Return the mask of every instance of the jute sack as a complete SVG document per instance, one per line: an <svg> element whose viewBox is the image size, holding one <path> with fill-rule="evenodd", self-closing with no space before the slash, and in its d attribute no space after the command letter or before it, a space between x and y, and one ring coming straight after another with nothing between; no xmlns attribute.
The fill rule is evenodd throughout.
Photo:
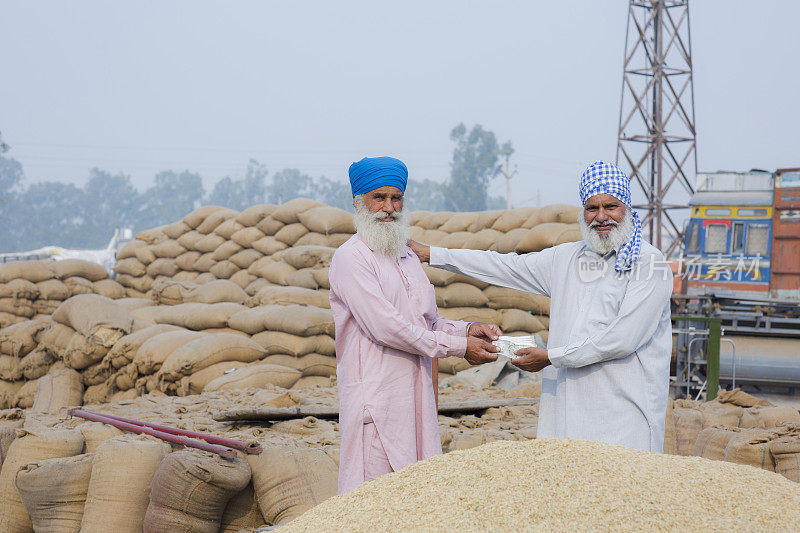
<svg viewBox="0 0 800 533"><path fill-rule="evenodd" d="M695 444L699 434L702 429L703 419L702 413L697 408L690 408L680 407L677 400L673 413L675 418L676 436L676 450L678 455L687 456L691 456Z"/></svg>
<svg viewBox="0 0 800 533"><path fill-rule="evenodd" d="M14 298L0 298L0 312L3 312L15 315L20 317L31 318L36 314L36 310L33 306L33 304L30 300Z"/></svg>
<svg viewBox="0 0 800 533"><path fill-rule="evenodd" d="M473 222L477 219L481 212L461 212L453 214L443 225L437 228L448 233L466 232Z"/></svg>
<svg viewBox="0 0 800 533"><path fill-rule="evenodd" d="M550 298L540 295L501 287L491 286L484 289L484 293L489 299L488 307L495 309L519 309L525 311L529 311L541 315L549 315Z"/></svg>
<svg viewBox="0 0 800 533"><path fill-rule="evenodd" d="M87 279L92 282L103 280L108 278L108 274L103 266L95 262L78 259L64 259L53 263L52 268L56 276L62 280L70 277L77 276Z"/></svg>
<svg viewBox="0 0 800 533"><path fill-rule="evenodd" d="M38 379L25 382L21 387L19 387L9 407L18 407L24 409L30 409L34 404L38 388Z"/></svg>
<svg viewBox="0 0 800 533"><path fill-rule="evenodd" d="M298 240L310 231L301 223L295 223L293 224L289 224L280 229L273 237L279 241L284 243L291 248Z"/></svg>
<svg viewBox="0 0 800 533"><path fill-rule="evenodd" d="M435 287L445 287L456 281L458 275L454 273L441 269L431 267L427 265L423 265L423 269L429 280Z"/></svg>
<svg viewBox="0 0 800 533"><path fill-rule="evenodd" d="M335 355L335 342L329 335L323 335L303 337L277 331L264 331L253 336L252 340L256 342L264 348L267 354L287 354L298 357L314 352L330 356Z"/></svg>
<svg viewBox="0 0 800 533"><path fill-rule="evenodd" d="M266 217L255 226L267 236L274 236L281 228L285 226L283 222L274 218L271 215Z"/></svg>
<svg viewBox="0 0 800 533"><path fill-rule="evenodd" d="M70 457L80 454L84 445L82 436L79 431L72 429L30 429L17 431L18 438L11 443L0 474L0 531L11 533L28 533L33 531L31 520L22 502L19 492L16 487L16 477L19 470L28 463L60 457Z"/></svg>
<svg viewBox="0 0 800 533"><path fill-rule="evenodd" d="M33 283L37 283L56 277L52 267L52 262L38 261L14 261L0 264L0 283L9 283L15 279L21 278Z"/></svg>
<svg viewBox="0 0 800 533"><path fill-rule="evenodd" d="M193 330L201 330L226 327L231 316L246 309L241 304L223 302L211 304L197 303L185 303L166 308L160 311L157 317L157 323L170 324Z"/></svg>
<svg viewBox="0 0 800 533"><path fill-rule="evenodd" d="M232 370L248 366L248 363L237 361L226 361L211 365L190 375L181 378L180 383L177 387L176 391L179 396L183 396L200 394L208 383Z"/></svg>
<svg viewBox="0 0 800 533"><path fill-rule="evenodd" d="M761 399L744 392L737 388L729 391L720 391L715 399L711 403L724 403L744 407L762 406L767 407L771 407L774 405L766 400Z"/></svg>
<svg viewBox="0 0 800 533"><path fill-rule="evenodd" d="M792 435L773 440L770 444L770 451L774 459L776 472L793 481L800 483L800 438L796 435Z"/></svg>
<svg viewBox="0 0 800 533"><path fill-rule="evenodd" d="M72 276L63 280L63 282L70 292L70 296L90 294L94 294L94 290L91 280L77 276Z"/></svg>
<svg viewBox="0 0 800 533"><path fill-rule="evenodd" d="M20 388L27 382L21 381L11 382L13 381L0 380L0 409L9 409L16 406L16 396Z"/></svg>
<svg viewBox="0 0 800 533"><path fill-rule="evenodd" d="M135 322L146 323L150 326L155 325L160 318L161 313L165 310L165 306L154 305L153 306L143 307L135 309L130 312L135 321Z"/></svg>
<svg viewBox="0 0 800 533"><path fill-rule="evenodd" d="M84 369L81 374L84 385L89 386L96 385L105 381L113 374L116 369L104 358L103 360Z"/></svg>
<svg viewBox="0 0 800 533"><path fill-rule="evenodd" d="M743 411L741 407L723 404L717 404L710 402L700 404L700 408L702 415L702 427L707 428L717 426L729 427L731 428L738 427Z"/></svg>
<svg viewBox="0 0 800 533"><path fill-rule="evenodd" d="M275 355L270 355L264 358L261 362L295 369L302 372L302 366L300 362L300 358L284 354L273 354Z"/></svg>
<svg viewBox="0 0 800 533"><path fill-rule="evenodd" d="M241 270L230 277L230 281L234 283L238 286L244 290L246 288L254 281L258 278L249 273L245 270ZM249 297L251 295L245 291L245 292Z"/></svg>
<svg viewBox="0 0 800 533"><path fill-rule="evenodd" d="M273 285L262 288L255 295L247 300L243 303L250 308L267 305L289 305L293 304L308 305L323 308L330 308L330 304L328 295L309 289L298 287Z"/></svg>
<svg viewBox="0 0 800 533"><path fill-rule="evenodd" d="M311 231L327 235L333 233L355 233L355 229L353 221L353 215L346 211L335 207L325 206L321 206L306 210L298 215L299 221Z"/></svg>
<svg viewBox="0 0 800 533"><path fill-rule="evenodd" d="M138 367L134 363L130 363L116 371L107 381L111 388L117 390L126 391L134 388L139 377Z"/></svg>
<svg viewBox="0 0 800 533"><path fill-rule="evenodd" d="M22 322L28 320L24 317L21 317L14 314L9 313L0 311L0 328L2 328Z"/></svg>
<svg viewBox="0 0 800 533"><path fill-rule="evenodd" d="M295 390L299 391L324 387L336 387L336 380L332 377L310 376L300 378L291 388L294 392Z"/></svg>
<svg viewBox="0 0 800 533"><path fill-rule="evenodd" d="M126 297L125 288L115 280L107 279L92 282L94 293L115 300Z"/></svg>
<svg viewBox="0 0 800 533"><path fill-rule="evenodd" d="M39 285L23 279L19 278L4 284L0 284L0 298L12 298L34 300L40 297L40 292Z"/></svg>
<svg viewBox="0 0 800 533"><path fill-rule="evenodd" d="M46 374L49 368L55 361L55 357L49 352L43 348L38 348L21 359L20 358L19 368L26 380L31 380L39 378Z"/></svg>
<svg viewBox="0 0 800 533"><path fill-rule="evenodd" d="M265 255L255 249L245 249L231 256L229 260L239 269L246 269L257 260Z"/></svg>
<svg viewBox="0 0 800 533"><path fill-rule="evenodd" d="M169 239L161 242L150 247L156 258L161 258L174 259L187 251L187 250L175 240Z"/></svg>
<svg viewBox="0 0 800 533"><path fill-rule="evenodd" d="M22 379L23 375L21 366L20 365L20 360L18 357L6 355L0 355L0 379L7 381L14 381Z"/></svg>
<svg viewBox="0 0 800 533"><path fill-rule="evenodd" d="M334 425L327 421L308 416L301 419L286 420L273 424L270 429L277 432L303 436L313 435L317 435L328 432L334 432Z"/></svg>
<svg viewBox="0 0 800 533"><path fill-rule="evenodd" d="M80 406L82 402L84 389L80 374L71 368L60 368L43 376L39 379L34 403L32 407L33 412L55 413L66 407Z"/></svg>
<svg viewBox="0 0 800 533"><path fill-rule="evenodd" d="M11 444L17 437L17 430L22 428L24 421L25 413L20 409L9 409L0 414L0 468L8 454L9 448Z"/></svg>
<svg viewBox="0 0 800 533"><path fill-rule="evenodd" d="M521 227L533 213L537 212L539 208L533 207L524 207L522 208L514 209L506 212L496 220L491 228L504 233L507 233Z"/></svg>
<svg viewBox="0 0 800 533"><path fill-rule="evenodd" d="M475 213L475 217L469 227L465 229L471 233L478 233L485 229L490 229L493 225L505 212L505 210L494 210L492 211L483 211Z"/></svg>
<svg viewBox="0 0 800 533"><path fill-rule="evenodd" d="M175 305L183 303L217 303L224 302L243 303L247 298L247 294L237 285L232 281L220 279L200 285L195 283L187 282L180 282L165 280L157 282L153 287L154 294L158 302L167 305Z"/></svg>
<svg viewBox="0 0 800 533"><path fill-rule="evenodd" d="M162 365L159 371L160 379L174 382L184 377L214 364L226 361L238 361L247 363L256 361L265 355L265 350L257 343L248 338L233 334L220 333L209 335L189 342L171 352Z"/></svg>
<svg viewBox="0 0 800 533"><path fill-rule="evenodd" d="M515 252L517 246L528 234L532 230L521 228L517 228L509 231L499 238L492 249L500 253L505 254Z"/></svg>
<svg viewBox="0 0 800 533"><path fill-rule="evenodd" d="M211 381L205 386L204 391L227 390L255 387L262 388L266 385L270 384L289 389L303 376L301 372L292 368L265 363L264 362L237 369Z"/></svg>
<svg viewBox="0 0 800 533"><path fill-rule="evenodd" d="M147 275L154 279L161 276L171 277L178 273L179 269L174 259L158 258L156 260L149 264L146 268Z"/></svg>
<svg viewBox="0 0 800 533"><path fill-rule="evenodd" d="M747 425L754 427L775 428L787 423L792 424L796 424L800 423L800 413L795 409L791 407L767 407L755 406L744 410L749 415L750 419ZM742 419L748 418L743 412Z"/></svg>
<svg viewBox="0 0 800 533"><path fill-rule="evenodd" d="M182 531L196 533L216 533L220 530L223 513L230 499L248 485L252 474L248 463L238 456L232 460L223 459L219 455L192 449L186 449L171 453L162 461L152 481L150 488L150 500L144 520L143 531L147 533Z"/></svg>
<svg viewBox="0 0 800 533"><path fill-rule="evenodd" d="M299 215L312 208L324 206L324 204L320 202L306 198L296 198L278 206L271 214L273 218L286 224L290 224L299 222Z"/></svg>
<svg viewBox="0 0 800 533"><path fill-rule="evenodd" d="M552 204L540 208L538 212L541 223L552 222L568 223L570 224L574 223L582 212L582 208L580 207L566 204Z"/></svg>
<svg viewBox="0 0 800 533"><path fill-rule="evenodd" d="M329 275L329 269L327 266L326 268L312 269L311 272L315 280L320 288L325 289L330 289Z"/></svg>
<svg viewBox="0 0 800 533"><path fill-rule="evenodd" d="M145 293L151 289L154 280L150 276L144 275L145 276L135 277L124 274L119 274L116 279L123 287L134 289L139 294Z"/></svg>
<svg viewBox="0 0 800 533"><path fill-rule="evenodd" d="M219 279L223 279L228 280L231 276L239 271L239 267L230 261L224 260L226 261L221 261L214 265L209 271L212 274Z"/></svg>
<svg viewBox="0 0 800 533"><path fill-rule="evenodd" d="M24 506L31 520L34 531L79 532L92 468L93 454L83 454L71 457L57 458L28 463L21 468L16 477L16 486L19 492Z"/></svg>
<svg viewBox="0 0 800 533"><path fill-rule="evenodd" d="M205 236L195 230L190 230L178 238L177 242L186 249L190 251L196 251L196 244Z"/></svg>
<svg viewBox="0 0 800 533"><path fill-rule="evenodd" d="M238 216L239 212L229 208L219 208L206 216L202 223L198 225L195 229L202 234L209 234L215 230L222 223L227 220Z"/></svg>
<svg viewBox="0 0 800 533"><path fill-rule="evenodd" d="M775 465L774 460L770 452L770 443L776 436L775 432L758 429L741 429L728 443L725 449L724 460L730 462L747 465L770 471L775 471Z"/></svg>
<svg viewBox="0 0 800 533"><path fill-rule="evenodd" d="M95 453L81 527L81 531L91 532L108 531L117 533L130 532L141 533L149 499L150 484L161 462L172 451L168 443L146 436L123 435L106 440L100 444Z"/></svg>
<svg viewBox="0 0 800 533"><path fill-rule="evenodd" d="M726 448L728 444L738 433L739 428L715 427L709 427L701 430L693 447L692 455L702 457L713 460L724 460Z"/></svg>
<svg viewBox="0 0 800 533"><path fill-rule="evenodd" d="M57 300L62 301L67 299L70 297L69 290L64 283L56 279L51 279L39 283L35 285L39 293L38 298L45 300Z"/></svg>
<svg viewBox="0 0 800 533"><path fill-rule="evenodd" d="M333 316L330 310L310 306L292 305L285 306L277 305L269 305L238 312L229 318L227 326L252 335L268 330L273 331L280 331L300 336L325 335L334 336Z"/></svg>
<svg viewBox="0 0 800 533"><path fill-rule="evenodd" d="M142 241L137 240L133 240L124 244L121 248L117 254L117 259L118 261L132 257L135 257L135 250L138 248L147 245Z"/></svg>
<svg viewBox="0 0 800 533"><path fill-rule="evenodd" d="M47 330L43 332L40 338L40 345L53 354L58 358L63 358L66 352L68 346L72 338L77 332L68 326L54 322L50 326Z"/></svg>
<svg viewBox="0 0 800 533"><path fill-rule="evenodd" d="M289 264L294 268L298 270L306 268L319 268L328 267L335 252L335 248L323 246L304 245L306 246L296 246L286 250L279 258Z"/></svg>
<svg viewBox="0 0 800 533"><path fill-rule="evenodd" d="M252 244L257 241L266 236L263 232L256 227L246 227L237 231L231 236L231 240L244 248L252 248Z"/></svg>
<svg viewBox="0 0 800 533"><path fill-rule="evenodd" d="M164 234L171 239L177 239L184 234L190 230L189 226L181 220L167 225L163 226L163 230Z"/></svg>
<svg viewBox="0 0 800 533"><path fill-rule="evenodd" d="M473 234L468 232L462 231L460 232L450 233L440 241L440 246L447 248L464 248L464 245L468 239L472 238Z"/></svg>
<svg viewBox="0 0 800 533"><path fill-rule="evenodd" d="M126 309L118 305L112 300L103 296L91 294L75 296L65 301L56 311L53 315L53 320L57 322L70 327L88 337L94 338L103 345L110 347L114 343L106 344L109 330L114 330L123 335L132 332L133 318ZM118 340L121 335L117 335L114 341Z"/></svg>
<svg viewBox="0 0 800 533"><path fill-rule="evenodd" d="M315 353L311 353L304 356L299 359L300 368L303 377L314 376L319 376L328 377L336 375L337 362L335 357L326 356Z"/></svg>
<svg viewBox="0 0 800 533"><path fill-rule="evenodd" d="M469 284L456 282L444 287L438 287L435 289L437 305L441 307L482 307L486 306L488 302L488 298L481 290L474 286Z"/></svg>
<svg viewBox="0 0 800 533"><path fill-rule="evenodd" d="M418 220L415 225L427 230L434 230L439 228L447 222L455 213L442 211L431 213Z"/></svg>
<svg viewBox="0 0 800 533"><path fill-rule="evenodd" d="M546 329L540 320L536 317L527 312L517 309L505 309L501 311L501 321L500 325L502 330L507 332L516 331L524 331L530 333L534 333Z"/></svg>
<svg viewBox="0 0 800 533"><path fill-rule="evenodd" d="M193 229L197 228L207 217L216 211L224 208L220 206L208 205L206 206L201 206L185 216L182 221L190 228Z"/></svg>
<svg viewBox="0 0 800 533"><path fill-rule="evenodd" d="M106 400L109 395L109 391L110 389L109 384L104 382L97 385L88 386L84 391L83 402L82 402L84 406L89 405L97 405L102 403L106 403Z"/></svg>
<svg viewBox="0 0 800 533"><path fill-rule="evenodd" d="M66 348L62 354L62 358L66 366L77 370L81 370L103 359L108 352L109 348L91 338L86 337L80 333L75 332L71 338ZM105 342L111 345L122 336L121 332L114 330L102 330L109 334Z"/></svg>
<svg viewBox="0 0 800 533"><path fill-rule="evenodd" d="M91 421L85 421L74 428L80 431L84 439L84 453L94 453L101 443L111 438L119 436L124 434L122 430L110 425Z"/></svg>
<svg viewBox="0 0 800 533"><path fill-rule="evenodd" d="M166 226L164 225L138 232L135 236L136 239L141 240L145 242L149 245L153 245L168 239L169 237L164 233L163 228Z"/></svg>
<svg viewBox="0 0 800 533"><path fill-rule="evenodd" d="M0 330L0 354L9 355L16 357L23 357L35 349L38 343L36 337L44 330L49 327L52 322L47 320L36 319L9 326Z"/></svg>
<svg viewBox="0 0 800 533"><path fill-rule="evenodd" d="M470 363L466 361L463 357L449 357L438 359L438 368L440 373L456 374L460 371L465 370L471 367Z"/></svg>
<svg viewBox="0 0 800 533"><path fill-rule="evenodd" d="M177 326L166 324L161 324L150 326L120 338L109 351L105 357L104 361L108 360L112 367L118 369L125 366L133 361L139 348L148 340L157 335L172 331L185 331Z"/></svg>
<svg viewBox="0 0 800 533"><path fill-rule="evenodd" d="M246 531L253 530L266 523L257 502L252 482L249 482L247 486L236 494L228 503L224 511L221 522L220 533L239 533L244 530Z"/></svg>
<svg viewBox="0 0 800 533"><path fill-rule="evenodd" d="M463 307L461 308L445 308L439 310L441 315L449 320L453 320L471 322L481 322L498 324L501 315L494 309L482 308L473 308Z"/></svg>
<svg viewBox="0 0 800 533"><path fill-rule="evenodd" d="M252 248L267 256L271 255L287 248L286 244L268 235L252 243Z"/></svg>
<svg viewBox="0 0 800 533"><path fill-rule="evenodd" d="M209 273L210 269L217 263L213 258L211 253L203 253L200 257L195 260L192 266L193 270L200 273Z"/></svg>
<svg viewBox="0 0 800 533"><path fill-rule="evenodd" d="M221 236L214 234L209 234L199 239L194 245L193 250L205 254L209 254L209 257L213 257L214 252L227 241Z"/></svg>
<svg viewBox="0 0 800 533"><path fill-rule="evenodd" d="M136 259L146 266L153 262L156 258L149 245L136 248L135 253Z"/></svg>
<svg viewBox="0 0 800 533"><path fill-rule="evenodd" d="M182 271L192 271L195 263L202 255L200 252L191 250L193 251L187 251L175 258L175 263L178 268Z"/></svg>
<svg viewBox="0 0 800 533"><path fill-rule="evenodd" d="M292 286L300 287L308 289L315 290L319 288L313 274L312 269L301 269L287 276L286 279L287 285Z"/></svg>
<svg viewBox="0 0 800 533"><path fill-rule="evenodd" d="M674 401L669 397L665 420L665 435L663 449L663 454L670 454L674 455L677 454L677 446L676 429L674 411Z"/></svg>
<svg viewBox="0 0 800 533"><path fill-rule="evenodd" d="M232 241L230 241L232 235L238 231L244 228L245 226L239 223L234 217L223 222L218 226L214 229L213 233L222 237L230 243L232 243L241 249L241 247ZM230 256L228 255L226 258Z"/></svg>
<svg viewBox="0 0 800 533"><path fill-rule="evenodd" d="M274 284L281 285L289 285L287 278L297 270L287 263L283 262L275 261L268 257L265 257L255 262L247 269L248 273L261 277Z"/></svg>
<svg viewBox="0 0 800 533"><path fill-rule="evenodd" d="M578 224L565 224L553 222L551 223L544 223L531 228L524 237L520 240L515 248L516 253L524 253L537 252L561 243L574 241L582 238Z"/></svg>
<svg viewBox="0 0 800 533"><path fill-rule="evenodd" d="M228 259L243 249L243 247L237 243L229 240L225 242L218 247L214 250L211 257L216 261L222 261Z"/></svg>
<svg viewBox="0 0 800 533"><path fill-rule="evenodd" d="M478 250L488 250L497 243L498 240L502 237L503 233L493 229L487 228L474 233L464 241L462 248Z"/></svg>
<svg viewBox="0 0 800 533"><path fill-rule="evenodd" d="M152 374L161 368L162 364L173 351L182 346L194 340L202 338L206 335L201 332L182 330L177 330L157 334L144 341L136 352L132 362L137 368L139 374L144 375Z"/></svg>
<svg viewBox="0 0 800 533"><path fill-rule="evenodd" d="M234 219L243 226L246 227L252 227L257 225L262 220L274 212L277 206L272 204L256 204L245 209Z"/></svg>
<svg viewBox="0 0 800 533"><path fill-rule="evenodd" d="M325 500L337 494L338 466L323 450L309 448L266 446L261 454L247 456L253 475L253 483L258 503L264 517L268 523L276 525L284 524Z"/></svg>

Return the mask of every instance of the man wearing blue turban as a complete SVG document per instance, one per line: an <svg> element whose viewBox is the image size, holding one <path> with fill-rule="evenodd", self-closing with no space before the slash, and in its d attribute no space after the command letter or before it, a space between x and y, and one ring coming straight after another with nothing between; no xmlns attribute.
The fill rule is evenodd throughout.
<svg viewBox="0 0 800 533"><path fill-rule="evenodd" d="M502 333L496 325L448 320L439 316L434 291L416 256L407 245L408 227L402 205L409 172L401 161L391 157L363 158L350 166L349 173L355 208L354 222L357 233L335 252L329 271L331 308L334 317L340 416L339 423L341 439L339 478L339 493L345 493L361 483L441 452L433 377L432 358L464 356L472 365L495 360L497 348L488 342Z"/></svg>
<svg viewBox="0 0 800 533"><path fill-rule="evenodd" d="M551 298L548 348L527 348L517 352L521 357L512 362L523 370L543 372L539 420L537 436L594 440L657 452L663 449L669 380L669 365L672 346L670 312L672 274L661 252L642 239L639 217L632 209L628 177L615 165L598 160L589 166L581 176L579 190L583 210L579 218L583 241L563 244L538 252L521 255L471 250L451 250L410 243L416 254L432 266L463 274L497 285L544 295Z"/></svg>

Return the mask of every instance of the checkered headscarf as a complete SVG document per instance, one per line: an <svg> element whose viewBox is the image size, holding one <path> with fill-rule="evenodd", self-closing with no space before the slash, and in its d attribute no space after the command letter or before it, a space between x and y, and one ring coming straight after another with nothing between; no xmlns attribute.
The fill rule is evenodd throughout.
<svg viewBox="0 0 800 533"><path fill-rule="evenodd" d="M581 177L579 189L581 200L584 205L589 198L599 194L609 194L625 204L629 208L631 208L631 198L628 178L616 165L602 161L596 161L585 170ZM641 222L637 213L631 209L634 225L634 231L630 240L617 251L617 260L614 268L618 271L630 270L633 264L638 258L641 247L642 237Z"/></svg>

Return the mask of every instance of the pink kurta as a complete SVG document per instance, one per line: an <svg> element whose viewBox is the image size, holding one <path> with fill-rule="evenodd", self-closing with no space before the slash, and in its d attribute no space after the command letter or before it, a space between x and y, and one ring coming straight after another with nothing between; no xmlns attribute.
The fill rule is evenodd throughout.
<svg viewBox="0 0 800 533"><path fill-rule="evenodd" d="M415 462L442 453L432 380L432 357L465 356L467 322L449 321L439 316L434 291L415 254L408 247L398 261L372 251L357 233L336 251L330 267L330 299L336 331L337 376L340 410L339 424L341 439L339 479L339 493L345 493L365 481L364 444L364 422L372 419L393 471Z"/></svg>

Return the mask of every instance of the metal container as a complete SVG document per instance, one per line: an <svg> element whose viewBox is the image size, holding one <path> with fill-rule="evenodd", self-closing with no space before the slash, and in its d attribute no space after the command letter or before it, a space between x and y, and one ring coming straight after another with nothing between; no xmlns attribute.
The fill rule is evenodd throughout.
<svg viewBox="0 0 800 533"><path fill-rule="evenodd" d="M735 379L737 383L768 383L786 385L800 385L800 339L756 337L750 336L725 336L720 346L720 379L724 381L731 381L734 376L734 346L735 344ZM729 338L734 344L724 340Z"/></svg>

